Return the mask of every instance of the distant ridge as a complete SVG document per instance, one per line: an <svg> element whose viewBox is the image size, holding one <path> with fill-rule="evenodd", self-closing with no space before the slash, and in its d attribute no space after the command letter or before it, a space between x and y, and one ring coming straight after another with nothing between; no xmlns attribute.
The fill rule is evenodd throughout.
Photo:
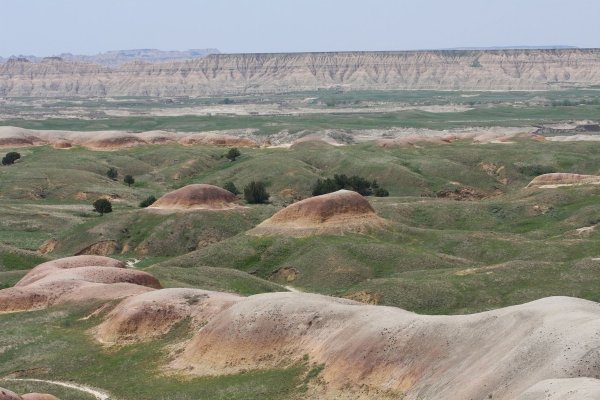
<svg viewBox="0 0 600 400"><path fill-rule="evenodd" d="M517 49L491 50L375 52L234 54L214 54L190 60L176 60L156 62L131 62L115 67L55 58L45 58L39 63L16 59L0 64L0 97L119 96L200 96L312 91L323 89L348 90L552 90L570 88L600 86L600 49L570 49ZM125 54L132 61L134 56Z"/></svg>
<svg viewBox="0 0 600 400"><path fill-rule="evenodd" d="M446 48L441 50L462 51L482 51L505 50L535 50L572 49L576 49L580 48L576 46L564 45L556 45L538 46L534 46L523 45L519 46L503 46L481 47L464 47ZM435 48L431 50L436 50Z"/></svg>
<svg viewBox="0 0 600 400"><path fill-rule="evenodd" d="M64 53L49 57L43 57L31 55L25 55L11 56L7 58L0 57L0 63L10 60L26 60L32 62L40 62L46 59L60 59L64 61L83 62L88 62L110 67L116 67L126 63L137 61L152 63L172 61L176 61L191 60L205 57L211 54L220 54L220 50L213 48L205 49L193 49L181 51L166 51L155 49L141 49L119 50L109 51L92 55L80 55L68 53Z"/></svg>

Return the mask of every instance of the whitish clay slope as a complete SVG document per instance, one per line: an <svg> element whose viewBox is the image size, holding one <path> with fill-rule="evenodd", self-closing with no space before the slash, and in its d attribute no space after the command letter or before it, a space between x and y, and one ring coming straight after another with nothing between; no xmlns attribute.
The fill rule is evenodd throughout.
<svg viewBox="0 0 600 400"><path fill-rule="evenodd" d="M372 229L384 227L387 222L378 216L367 200L361 195L355 192L347 190L340 190L333 193L312 197L292 204L276 213L247 233L254 235L273 235L302 236L317 234L339 234L349 232L366 232Z"/></svg>
<svg viewBox="0 0 600 400"><path fill-rule="evenodd" d="M191 210L195 209L218 210L224 210L242 207L237 204L238 200L234 194L222 188L216 186L205 184L191 184L166 194L161 197L147 209L151 210Z"/></svg>
<svg viewBox="0 0 600 400"><path fill-rule="evenodd" d="M539 382L518 397L517 400L595 400L600 399L600 380L588 378L568 378L566 379L552 379Z"/></svg>
<svg viewBox="0 0 600 400"><path fill-rule="evenodd" d="M528 187L553 188L569 186L588 185L600 185L600 176L590 175L584 175L568 173L552 173L548 174L544 174L536 177L526 186Z"/></svg>
<svg viewBox="0 0 600 400"><path fill-rule="evenodd" d="M580 377L600 378L600 304L573 298L555 297L484 313L461 316L422 316L395 308L363 305L349 301L322 296L299 293L276 293L252 296L231 306L215 316L204 326L170 366L184 373L196 375L213 375L238 373L245 370L264 369L299 362L306 353L311 361L325 366L322 373L326 389L314 397L344 393L345 398L397 398L403 395L408 399L513 399L537 392L535 385L544 380Z"/></svg>
<svg viewBox="0 0 600 400"><path fill-rule="evenodd" d="M141 293L161 287L158 280L146 272L128 269L123 262L106 257L85 255L69 257L51 261L38 265L27 274L13 287L0 290L0 312L24 311L44 308L56 304L89 300L113 300Z"/></svg>
<svg viewBox="0 0 600 400"><path fill-rule="evenodd" d="M587 86L600 84L600 49L562 49L556 50L441 51L375 52L244 54L227 54L213 55L197 60L151 64L147 63L129 63L114 69L89 63L48 60L38 63L15 61L0 64L0 96L199 96L203 95L303 91L332 87L350 89L391 89L396 90L419 89L450 90L524 90Z"/></svg>

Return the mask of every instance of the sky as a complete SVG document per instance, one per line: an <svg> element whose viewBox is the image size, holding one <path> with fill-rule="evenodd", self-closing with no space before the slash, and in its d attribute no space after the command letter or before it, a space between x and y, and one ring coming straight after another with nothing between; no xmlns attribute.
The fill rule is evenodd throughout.
<svg viewBox="0 0 600 400"><path fill-rule="evenodd" d="M0 56L21 55L51 56L62 53L89 54L119 49L154 48L165 50L216 48L225 53L253 52L368 51L432 49L466 47L570 45L581 47L600 47L600 1L592 0L208 0L0 0Z"/></svg>

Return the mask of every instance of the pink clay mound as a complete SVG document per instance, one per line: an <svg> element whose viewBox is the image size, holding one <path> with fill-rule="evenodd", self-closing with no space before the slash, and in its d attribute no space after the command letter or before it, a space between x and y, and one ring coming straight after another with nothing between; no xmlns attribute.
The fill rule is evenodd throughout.
<svg viewBox="0 0 600 400"><path fill-rule="evenodd" d="M315 234L338 234L346 232L366 232L374 228L385 226L385 220L377 216L374 210L366 199L361 195L355 192L346 190L340 190L333 193L313 197L297 202L281 210L249 232L254 235L271 235L282 234L292 236L303 236Z"/></svg>
<svg viewBox="0 0 600 400"><path fill-rule="evenodd" d="M472 315L440 316L419 315L396 308L364 305L347 300L302 293L274 293L255 295L239 301L212 317L169 365L180 373L202 376L234 374L244 371L296 365L307 357L311 365L323 365L320 381L309 388L304 398L383 399L429 399L462 400L466 399L541 400L550 392L567 395L555 398L565 400L598 399L600 370L600 304L593 302L569 297L552 297L524 304ZM576 382L576 377L589 377Z"/></svg>
<svg viewBox="0 0 600 400"><path fill-rule="evenodd" d="M568 173L548 173L550 174L545 174L535 177L526 187L557 187L564 186L585 185L600 184L600 176L590 175L584 175Z"/></svg>
<svg viewBox="0 0 600 400"><path fill-rule="evenodd" d="M122 262L110 258L98 256L76 256L56 260L40 264L23 277L14 287L0 290L0 312L24 311L45 308L54 304L92 300L109 300L121 298L159 288L161 287L159 281L151 275L142 271L127 269Z"/></svg>
<svg viewBox="0 0 600 400"><path fill-rule="evenodd" d="M178 210L203 209L212 210L223 210L237 208L241 207L237 203L238 199L234 194L226 190L216 186L205 184L191 184L166 194L161 197L147 209Z"/></svg>
<svg viewBox="0 0 600 400"><path fill-rule="evenodd" d="M60 400L54 396L49 394L35 393L31 393L20 396L13 392L3 388L0 388L0 400Z"/></svg>
<svg viewBox="0 0 600 400"><path fill-rule="evenodd" d="M20 396L13 392L3 388L0 388L0 400L22 400L21 396Z"/></svg>

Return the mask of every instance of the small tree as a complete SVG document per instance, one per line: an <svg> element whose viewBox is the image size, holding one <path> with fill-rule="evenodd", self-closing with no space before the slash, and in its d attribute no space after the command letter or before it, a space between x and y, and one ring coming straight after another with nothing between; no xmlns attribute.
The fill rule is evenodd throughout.
<svg viewBox="0 0 600 400"><path fill-rule="evenodd" d="M15 152L8 152L2 159L2 165L10 165L14 164L15 161L21 158L21 156L19 153Z"/></svg>
<svg viewBox="0 0 600 400"><path fill-rule="evenodd" d="M106 199L102 198L101 198L99 199L98 199L93 203L94 211L99 213L102 217L105 213L109 213L112 212L112 205L110 201Z"/></svg>
<svg viewBox="0 0 600 400"><path fill-rule="evenodd" d="M261 181L253 181L244 187L244 197L248 203L253 204L258 204L267 202L270 196L266 189L265 184Z"/></svg>
<svg viewBox="0 0 600 400"><path fill-rule="evenodd" d="M126 183L130 188L131 186L131 185L135 183L135 179L130 175L125 175L124 179L124 183Z"/></svg>
<svg viewBox="0 0 600 400"><path fill-rule="evenodd" d="M106 176L113 180L116 180L118 175L118 172L116 168L112 167L110 167L106 173Z"/></svg>
<svg viewBox="0 0 600 400"><path fill-rule="evenodd" d="M240 193L240 192L233 182L229 181L225 183L223 187L226 191L227 190L235 195L239 195Z"/></svg>
<svg viewBox="0 0 600 400"><path fill-rule="evenodd" d="M152 194L138 204L140 208L145 208L153 204L157 199Z"/></svg>
<svg viewBox="0 0 600 400"><path fill-rule="evenodd" d="M241 152L236 148L230 148L226 155L226 158L233 162L234 161L240 156L241 156Z"/></svg>

